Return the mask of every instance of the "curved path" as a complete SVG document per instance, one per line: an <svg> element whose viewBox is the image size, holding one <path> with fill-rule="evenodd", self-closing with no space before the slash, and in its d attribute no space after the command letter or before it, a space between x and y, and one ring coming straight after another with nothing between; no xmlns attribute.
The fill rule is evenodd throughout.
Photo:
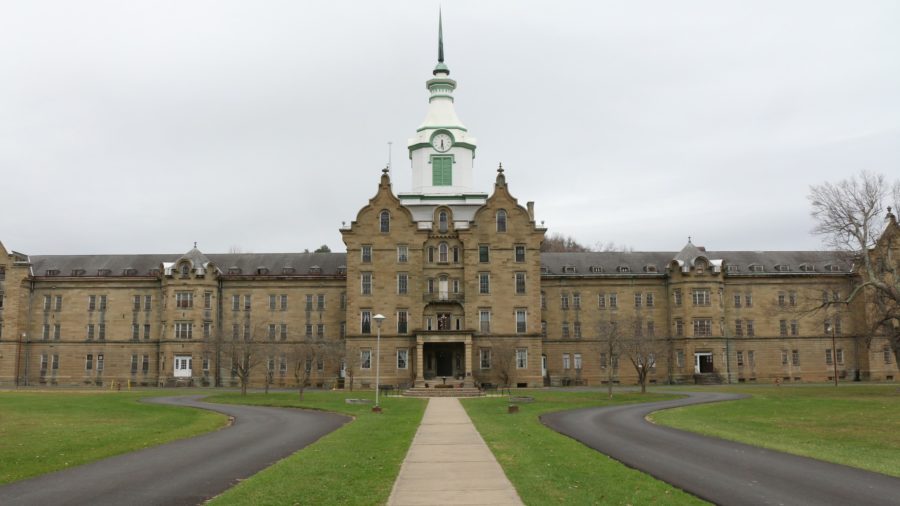
<svg viewBox="0 0 900 506"><path fill-rule="evenodd" d="M0 487L0 504L111 505L195 505L230 488L237 481L248 477L311 443L348 422L351 418L335 414L295 409L213 404L198 401L201 396L188 396L147 399L151 402L213 410L236 418L232 426L203 435L113 457L66 470L48 474Z"/></svg>
<svg viewBox="0 0 900 506"><path fill-rule="evenodd" d="M576 410L545 415L541 419L544 424L632 467L641 470L706 500L723 505L752 505L777 504L800 505L900 505L900 479L881 474L696 434L652 424L644 419L651 412L673 407L737 399L744 396L708 392L687 394L688 398L652 403Z"/></svg>

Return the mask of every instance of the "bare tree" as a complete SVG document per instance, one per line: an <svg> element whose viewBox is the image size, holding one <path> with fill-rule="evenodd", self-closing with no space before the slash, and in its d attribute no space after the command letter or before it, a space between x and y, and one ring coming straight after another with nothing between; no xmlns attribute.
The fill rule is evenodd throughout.
<svg viewBox="0 0 900 506"><path fill-rule="evenodd" d="M292 368L294 377L297 383L299 398L302 400L305 387L309 384L313 374L314 366L317 371L319 362L324 362L328 351L326 343L319 341L314 341L310 339L306 339L292 344L288 355Z"/></svg>
<svg viewBox="0 0 900 506"><path fill-rule="evenodd" d="M516 344L508 341L496 342L492 345L491 352L492 367L496 372L503 386L509 387L515 378L516 372L516 366L515 362L516 356Z"/></svg>
<svg viewBox="0 0 900 506"><path fill-rule="evenodd" d="M605 367L607 370L608 399L613 399L613 383L615 371L619 356L621 352L623 338L620 332L618 323L614 321L601 321L598 328L598 334L601 344L601 348L606 357L607 363L601 362L601 366Z"/></svg>
<svg viewBox="0 0 900 506"><path fill-rule="evenodd" d="M817 223L813 232L824 237L825 242L830 246L845 253L859 275L858 282L846 297L839 301L823 300L822 306L838 304L847 305L859 298L865 303L872 333L884 335L888 340L896 360L900 361L900 274L900 227L895 216L887 204L892 201L894 206L900 205L900 180L889 183L883 175L863 171L853 177L834 183L828 182L810 187L811 214ZM882 218L887 207L887 219ZM872 343L867 339L867 347Z"/></svg>
<svg viewBox="0 0 900 506"><path fill-rule="evenodd" d="M232 368L241 383L241 395L246 395L252 372L258 365L265 362L267 358L267 352L271 351L272 342L266 338L266 324L259 324L255 326L243 325L243 336L234 336L229 340L223 340L223 346L231 360Z"/></svg>
<svg viewBox="0 0 900 506"><path fill-rule="evenodd" d="M665 350L665 341L643 331L643 319L635 318L631 323L628 336L621 340L621 350L623 355L627 356L635 369L642 394L646 392L646 386L649 376L656 366L656 360Z"/></svg>

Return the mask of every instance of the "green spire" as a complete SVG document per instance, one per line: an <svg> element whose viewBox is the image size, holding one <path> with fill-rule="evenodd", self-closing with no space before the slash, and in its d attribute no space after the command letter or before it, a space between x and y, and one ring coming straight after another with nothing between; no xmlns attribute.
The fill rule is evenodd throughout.
<svg viewBox="0 0 900 506"><path fill-rule="evenodd" d="M442 13L439 7L439 28L438 51L438 62L432 74L436 75L439 71L448 74L449 74L449 70L444 63L443 43L442 26Z"/></svg>
<svg viewBox="0 0 900 506"><path fill-rule="evenodd" d="M444 60L443 48L442 31L442 13L439 7L439 31L438 54L438 62L443 64Z"/></svg>

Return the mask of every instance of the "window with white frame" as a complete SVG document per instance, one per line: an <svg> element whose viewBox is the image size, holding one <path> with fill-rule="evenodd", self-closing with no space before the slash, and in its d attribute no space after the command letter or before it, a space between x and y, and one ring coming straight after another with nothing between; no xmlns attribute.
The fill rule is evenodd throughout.
<svg viewBox="0 0 900 506"><path fill-rule="evenodd" d="M526 249L524 245L516 245L514 248L514 261L517 263L521 263L525 262L525 253Z"/></svg>
<svg viewBox="0 0 900 506"><path fill-rule="evenodd" d="M360 361L361 369L371 369L371 349L360 349Z"/></svg>
<svg viewBox="0 0 900 506"><path fill-rule="evenodd" d="M516 348L516 365L517 369L526 369L528 366L528 348Z"/></svg>
<svg viewBox="0 0 900 506"><path fill-rule="evenodd" d="M516 332L520 334L527 332L527 313L525 309L517 309L515 313L516 323Z"/></svg>
<svg viewBox="0 0 900 506"><path fill-rule="evenodd" d="M582 355L579 353L575 353L573 357L574 363L574 369L579 372L582 368Z"/></svg>
<svg viewBox="0 0 900 506"><path fill-rule="evenodd" d="M190 322L175 322L175 335L176 339L192 339L192 330L193 324Z"/></svg>
<svg viewBox="0 0 900 506"><path fill-rule="evenodd" d="M360 274L361 280L361 295L371 295L372 291L372 272L364 272Z"/></svg>
<svg viewBox="0 0 900 506"><path fill-rule="evenodd" d="M507 231L507 213L504 209L499 209L496 214L496 231L501 233Z"/></svg>
<svg viewBox="0 0 900 506"><path fill-rule="evenodd" d="M484 309L479 311L479 328L480 332L485 333L489 333L491 329L491 314L490 310Z"/></svg>
<svg viewBox="0 0 900 506"><path fill-rule="evenodd" d="M397 330L398 334L406 334L408 331L408 310L397 310Z"/></svg>
<svg viewBox="0 0 900 506"><path fill-rule="evenodd" d="M490 274L485 272L481 272L483 273L479 273L479 294L490 294Z"/></svg>
<svg viewBox="0 0 900 506"><path fill-rule="evenodd" d="M408 348L398 348L397 351L397 369L408 369L408 352L409 352Z"/></svg>
<svg viewBox="0 0 900 506"><path fill-rule="evenodd" d="M570 355L567 353L562 354L563 368L564 370L568 370L571 368L570 359Z"/></svg>
<svg viewBox="0 0 900 506"><path fill-rule="evenodd" d="M361 245L361 263L371 263L372 259L372 245Z"/></svg>
<svg viewBox="0 0 900 506"><path fill-rule="evenodd" d="M397 245L397 263L404 263L408 262L409 256L408 245Z"/></svg>
<svg viewBox="0 0 900 506"><path fill-rule="evenodd" d="M515 272L515 280L516 294L526 294L526 272Z"/></svg>
<svg viewBox="0 0 900 506"><path fill-rule="evenodd" d="M371 310L362 310L361 313L361 334L371 334Z"/></svg>
<svg viewBox="0 0 900 506"><path fill-rule="evenodd" d="M408 273L402 272L397 274L397 294L408 294Z"/></svg>
<svg viewBox="0 0 900 506"><path fill-rule="evenodd" d="M491 348L480 348L480 369L491 369Z"/></svg>

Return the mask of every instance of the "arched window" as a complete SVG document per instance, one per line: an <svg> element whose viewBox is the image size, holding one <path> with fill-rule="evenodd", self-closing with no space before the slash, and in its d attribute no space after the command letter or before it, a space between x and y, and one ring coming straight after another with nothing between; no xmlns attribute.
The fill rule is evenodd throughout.
<svg viewBox="0 0 900 506"><path fill-rule="evenodd" d="M445 263L448 262L448 244L443 242L439 244L439 262Z"/></svg>
<svg viewBox="0 0 900 506"><path fill-rule="evenodd" d="M507 232L507 214L505 210L502 209L497 211L496 216L496 224L497 232Z"/></svg>
<svg viewBox="0 0 900 506"><path fill-rule="evenodd" d="M390 213L385 210L380 213L380 233L386 233L390 232Z"/></svg>
<svg viewBox="0 0 900 506"><path fill-rule="evenodd" d="M446 233L448 229L448 216L446 211L441 211L439 214L439 232Z"/></svg>
<svg viewBox="0 0 900 506"><path fill-rule="evenodd" d="M189 276L190 270L190 265L187 263L183 263L181 267L181 272L182 276L186 277Z"/></svg>

